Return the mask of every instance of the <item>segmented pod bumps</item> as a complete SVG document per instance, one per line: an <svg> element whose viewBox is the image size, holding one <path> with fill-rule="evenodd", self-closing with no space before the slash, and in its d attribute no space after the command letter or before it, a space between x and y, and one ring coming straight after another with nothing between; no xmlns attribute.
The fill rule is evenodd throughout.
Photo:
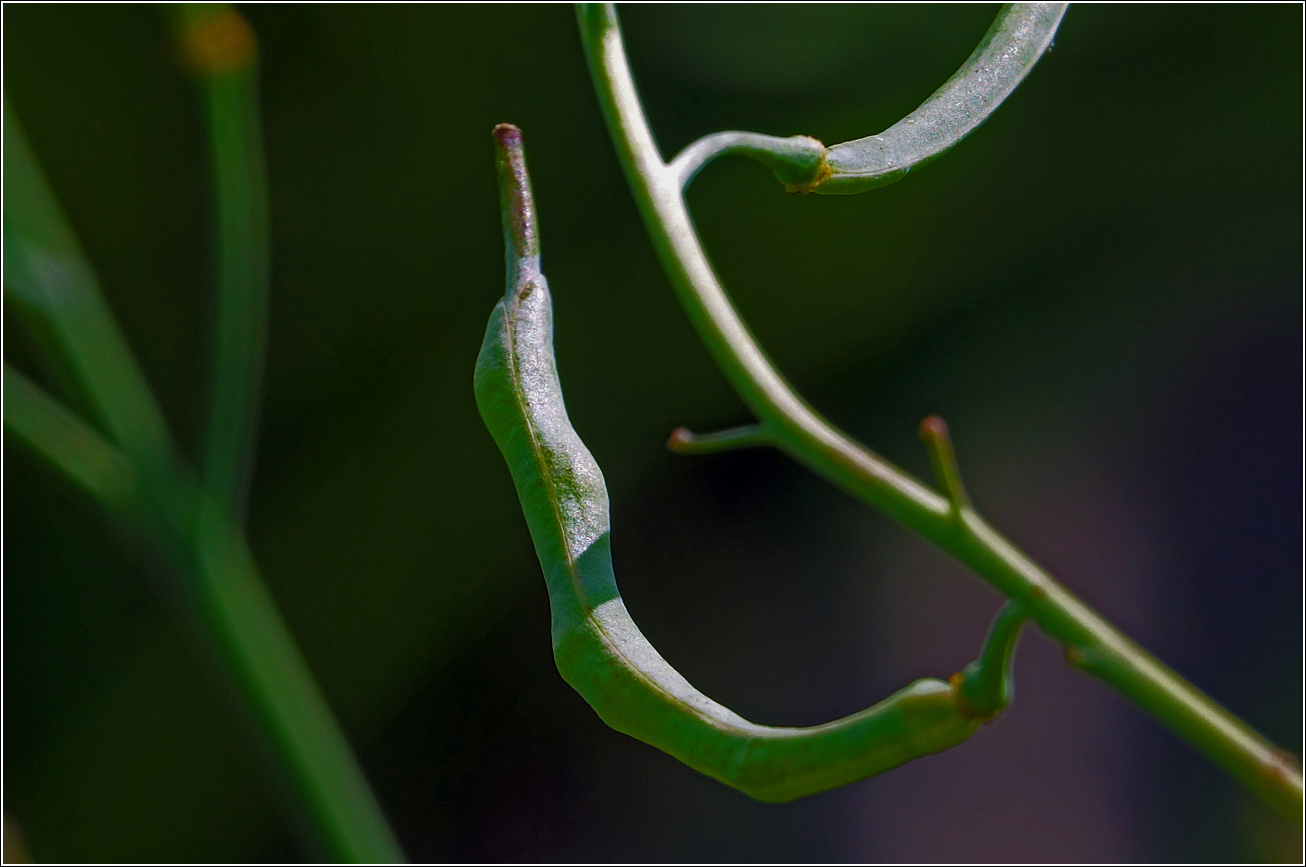
<svg viewBox="0 0 1306 867"><path fill-rule="evenodd" d="M657 747L698 770L763 801L786 801L879 773L911 759L951 747L971 736L983 719L959 698L955 683L922 678L870 708L840 720L808 728L769 727L749 722L696 690L656 652L631 619L617 590L610 553L609 505L602 472L568 420L555 365L550 293L540 267L535 213L518 128L504 124L494 129L507 252L507 291L492 313L475 371L475 395L482 417L508 463L545 577L550 601L554 655L559 671L611 727Z"/></svg>

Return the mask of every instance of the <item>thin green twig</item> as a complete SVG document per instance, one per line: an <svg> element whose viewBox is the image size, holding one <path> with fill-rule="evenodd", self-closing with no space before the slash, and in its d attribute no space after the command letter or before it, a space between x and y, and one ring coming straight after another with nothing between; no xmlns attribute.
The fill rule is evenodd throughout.
<svg viewBox="0 0 1306 867"><path fill-rule="evenodd" d="M222 662L237 683L314 821L321 830L328 850L342 860L394 862L402 858L393 841L386 842L385 821L353 756L262 581L244 539L217 504L188 484L185 499L199 502L195 538L158 537L182 522L176 519L159 521L139 513L152 507L141 499L136 470L123 454L37 386L6 364L4 368L4 411L6 427L98 501L105 510L153 530L157 548L186 579Z"/></svg>
<svg viewBox="0 0 1306 867"><path fill-rule="evenodd" d="M668 438L667 447L672 451L679 454L709 454L740 449L771 445L771 438L763 426L754 424L703 434L696 434L683 427L675 429Z"/></svg>
<svg viewBox="0 0 1306 867"><path fill-rule="evenodd" d="M1067 660L1125 694L1228 771L1293 822L1302 822L1303 780L1296 761L1131 641L1024 555L968 506L960 508L844 434L822 417L795 392L762 351L718 281L698 239L684 201L682 183L695 173L685 169L686 161L663 162L644 115L626 57L615 9L609 4L581 4L577 18L592 77L619 158L656 251L690 319L724 375L782 449L809 468L933 542L988 581L1066 649ZM724 149L717 147L694 150L696 168Z"/></svg>
<svg viewBox="0 0 1306 867"><path fill-rule="evenodd" d="M258 108L256 38L246 21L227 4L183 4L178 11L179 34L186 58L199 80L206 113L216 214L217 296L206 445L201 474L203 486L215 500L225 504L237 519L243 519L252 466L267 330L269 256L267 184Z"/></svg>
<svg viewBox="0 0 1306 867"><path fill-rule="evenodd" d="M6 362L3 366L3 410L5 426L42 455L56 468L110 511L120 513L130 509L138 497L135 474L132 467L119 450L105 442L102 437Z"/></svg>
<svg viewBox="0 0 1306 867"><path fill-rule="evenodd" d="M160 410L100 292L98 283L45 181L29 145L6 99L3 106L4 231L4 291L26 314L48 325L54 352L70 372L69 380L86 398L98 424L134 461L155 468L172 462L173 448Z"/></svg>
<svg viewBox="0 0 1306 867"><path fill-rule="evenodd" d="M1010 704L1014 691L1012 669L1016 644L1027 618L1020 606L1009 601L999 610L992 623L979 657L964 668L958 675L960 696L978 716L989 718L1004 710Z"/></svg>

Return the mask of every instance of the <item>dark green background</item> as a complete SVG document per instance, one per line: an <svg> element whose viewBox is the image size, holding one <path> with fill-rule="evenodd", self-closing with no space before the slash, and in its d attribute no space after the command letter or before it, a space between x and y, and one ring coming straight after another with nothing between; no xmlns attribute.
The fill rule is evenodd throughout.
<svg viewBox="0 0 1306 867"><path fill-rule="evenodd" d="M552 668L545 591L508 475L472 404L471 368L503 274L489 130L503 120L523 128L556 306L558 359L573 421L603 467L612 492L616 569L631 612L663 654L703 690L760 723L811 724L862 708L918 676L949 674L972 656L998 598L926 545L772 452L676 458L661 443L677 424L706 430L747 420L681 314L655 260L606 136L568 6L244 6L259 39L273 225L271 342L249 532L265 576L414 860L1143 861L1295 858L1287 829L1216 769L1119 697L1064 667L1055 646L1031 632L1018 658L1016 707L966 745L864 782L784 806L760 805L603 726ZM915 473L929 472L913 429L931 411L949 418L973 498L997 525L1124 629L1283 747L1301 749L1301 8L1297 6L1074 6L1049 56L986 125L946 157L897 185L852 198L786 196L759 165L727 161L706 170L689 195L704 243L742 312L788 377L833 420ZM7 437L4 456L4 804L39 860L288 860L307 857L235 715L130 551L77 491ZM199 95L176 61L161 9L135 6L4 6L4 86L190 459L203 416L212 219ZM997 11L994 6L637 6L622 11L634 73L666 155L708 132L735 128L840 141L882 130L918 104L964 60ZM7 321L5 357L34 373L25 333Z"/></svg>

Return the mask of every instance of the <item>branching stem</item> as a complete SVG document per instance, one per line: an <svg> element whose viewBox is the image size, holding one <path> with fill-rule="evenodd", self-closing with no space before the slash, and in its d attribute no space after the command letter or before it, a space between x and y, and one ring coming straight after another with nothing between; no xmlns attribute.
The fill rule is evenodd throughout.
<svg viewBox="0 0 1306 867"><path fill-rule="evenodd" d="M780 448L823 477L925 537L984 578L1067 651L1067 657L1079 667L1119 690L1207 755L1292 821L1302 821L1303 779L1295 761L1113 627L1016 548L971 509L954 509L955 497L942 497L828 423L796 393L765 355L719 283L697 237L683 197L683 185L708 161L737 147L763 147L767 141L793 141L762 136L728 139L711 137L691 147L669 165L662 161L640 103L625 53L615 9L611 5L580 4L578 22L591 73L613 142L654 247L691 321L724 375ZM791 153L777 152L776 159L792 159Z"/></svg>
<svg viewBox="0 0 1306 867"><path fill-rule="evenodd" d="M5 292L48 336L52 356L69 370L67 379L93 413L93 428L9 366L4 369L4 426L99 501L106 511L131 523L169 567L206 648L212 651L269 746L278 775L288 780L294 798L330 856L341 861L396 863L404 858L369 785L261 577L236 516L244 485L262 352L262 291L225 272L220 281L232 292L220 301L229 338L247 325L258 333L243 345L216 353L234 365L215 410L227 444L218 450L209 491L176 454L163 415L102 294L92 270L46 182L28 142L6 102L4 109L4 214ZM220 208L234 224L261 192L234 190L244 183L262 183L245 169L220 170L228 188ZM258 239L224 236L220 243L232 269L254 279L261 265L243 258L260 255ZM229 62L240 42L225 38L199 42L202 56L215 63ZM258 226L242 226L232 231L258 234ZM240 143L218 143L220 151ZM241 94L226 94L238 104Z"/></svg>

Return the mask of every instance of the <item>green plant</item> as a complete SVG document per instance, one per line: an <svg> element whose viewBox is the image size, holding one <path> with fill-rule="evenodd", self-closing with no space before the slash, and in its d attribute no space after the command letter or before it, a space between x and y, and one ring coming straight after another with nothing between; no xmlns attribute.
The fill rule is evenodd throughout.
<svg viewBox="0 0 1306 867"><path fill-rule="evenodd" d="M576 11L590 69L617 150L655 248L696 329L732 386L761 422L756 426L700 437L679 429L671 446L687 453L769 444L935 543L995 586L1016 613L1009 652L1024 615L1064 647L1067 661L1130 697L1294 822L1302 819L1302 773L1288 756L1115 629L986 523L966 498L941 419L929 418L920 426L946 494L941 497L833 427L792 390L758 346L715 277L687 213L682 191L707 161L728 153L764 161L790 191L855 193L900 179L916 165L937 156L979 124L1018 83L1050 43L1065 4L1008 5L963 68L915 112L884 134L828 148L808 136L783 139L740 131L707 136L664 164L642 113L613 5L581 4ZM693 690L642 637L619 601L608 556L607 498L600 471L566 419L551 353L552 327L548 289L541 273L532 199L516 129L500 127L500 182L508 261L508 291L491 320L476 374L478 405L510 465L550 587L558 668L609 724L665 750L694 767L765 800L792 798L894 767L909 758L952 747L973 733L978 714L967 713L965 676L954 694L945 684L919 682L862 714L812 730L768 730L752 725ZM901 715L917 700L938 705ZM991 680L993 670L972 672Z"/></svg>
<svg viewBox="0 0 1306 867"><path fill-rule="evenodd" d="M665 492L722 483L721 469L761 467L757 485L817 484L765 454L679 462L648 446L688 414L726 425L741 417L673 317L644 331L630 322L668 314L593 104L566 11L547 7L252 7L273 174L275 280L268 413L262 424L257 486L246 531L240 446L219 461L212 433L217 418L247 414L261 330L258 227L245 243L245 324L203 329L206 136L152 8L8 5L8 94L153 393L118 417L129 428L163 409L178 466L159 474L195 498L201 479L234 505L214 507L235 536L205 545L217 566L202 575L184 501L178 558L160 571L160 545L178 535L143 523L172 507L142 506L137 466L59 356L59 332L22 281L26 252L6 238L9 325L32 324L37 340L6 333L6 833L10 816L28 831L36 856L63 860L286 860L253 757L134 574L165 572L170 596L220 672L264 663L253 703L281 698L280 711L308 708L301 725L267 732L277 708L254 710L303 801L318 804L316 823L352 824L348 786L360 781L252 565L256 560L411 850L433 860L619 860L625 844L678 860L872 852L892 837L929 848L984 811L924 809L1016 786L1052 807L1004 813L1022 824L1001 845L1029 845L1060 856L1085 851L1063 825L1028 824L1098 799L1142 794L1134 829L1120 829L1146 850L1212 856L1206 847L1261 842L1243 826L1243 797L1213 772L1198 784L1172 771L1182 755L1131 763L1134 727L1117 741L1104 725L1119 708L1106 696L1065 728L1043 726L1064 753L1038 750L1048 767L1107 753L1135 772L1055 781L1019 760L977 781L966 763L997 755L1036 713L1033 701L965 749L850 789L780 809L748 803L734 792L614 735L550 672L544 596L502 464L476 418L466 379L500 256L483 131L511 116L529 127L558 294L560 348L572 409L609 475L630 608L666 653L699 682L705 659L693 645L744 632L717 664L729 671L738 648L815 633L809 654L757 685L729 672L751 717L784 722L789 682L814 670L804 691L840 701L846 678L826 676L827 652L850 650L836 665L873 679L911 650L905 640L881 661L859 598L825 592L854 576L856 592L876 590L877 557L902 550L869 509L854 531L802 538L804 496L773 498L784 527L749 522L764 543L737 553L748 582L705 580L725 537L711 547L665 546L684 566L644 571L668 582L641 598L639 560L661 535L632 529ZM1281 123L1299 48L1287 6L1078 13L1057 65L954 160L884 195L846 201L788 200L765 188L741 216L751 241L773 240L775 262L801 262L812 285L779 275L748 283L712 194L753 168L712 167L693 216L766 346L813 398L848 430L877 429L859 407L894 405L904 369L918 398L884 417L919 418L943 405L966 440L960 443L979 503L1010 529L1041 493L1075 487L1078 459L1146 491L1201 435L1170 443L1170 430L1145 417L1130 445L1166 442L1166 458L1136 473L1104 451L1112 424L1071 413L1043 426L1071 400L1087 415L1145 395L1163 412L1187 405L1175 386L1149 391L1148 377L1173 364L1179 386L1223 361L1218 340L1247 341L1227 327L1297 319L1292 168L1246 173L1246 162L1284 167ZM901 99L904 110L939 70L954 68L986 26L974 10L641 11L628 25L653 124L666 146L726 125L713 113L744 106L730 125L814 133L831 142ZM1085 580L1114 574L1070 558L1056 572L1237 711L1287 744L1298 723L1291 688L1295 653L1278 653L1288 631L1243 610L1220 624L1260 627L1268 642L1222 643L1214 635L1188 640L1184 652L1150 630L1184 624L1179 636L1197 636L1180 591L1164 597L1164 611L1120 611L1137 600ZM726 84L688 63L672 69L693 22L709 37L700 47L741 68L759 21L822 26L833 55L849 36L829 29L850 16L870 49L843 56L864 97L817 75L804 97L782 99L762 75ZM974 344L975 329L997 330L1019 364L1039 352L1011 317L1056 342L1100 304L1097 331L1057 363L1117 355L1135 371L1114 368L1084 378L1113 391L1108 402L1077 381L1050 398L1039 381L998 365L1009 389L969 389L1002 407L976 412L942 360L952 348L977 370L994 364L994 342ZM708 605L733 604L719 631L695 636L689 617L671 621L675 637L650 608L693 604L685 582L701 581ZM1201 583L1222 570L1139 567L1142 593L1190 581L1201 607L1231 598ZM826 646L824 608L789 615L759 586L835 599L852 613ZM215 631L192 599L215 599L215 587L257 602L239 633ZM1291 548L1265 514L1229 500L1208 511L1264 532L1227 534L1282 553ZM947 627L958 610L954 597L924 622L905 605L882 608L899 637ZM222 328L250 345L196 377L192 349ZM722 436L678 434L672 445L689 452L767 444L756 426ZM345 814L335 821L293 769L313 766L346 784L327 805ZM1101 172L1096 130L1132 129L1128 160ZM1273 570L1240 559L1237 587L1281 601ZM201 87L225 82L230 102L214 115L237 121L253 105L239 77L202 76ZM1029 489L983 429L1029 461L1049 487ZM85 371L113 385L118 336L86 358ZM232 374L222 413L206 407L196 381ZM1054 564L1062 529L1017 532ZM891 441L887 427L863 436L910 466L913 444ZM786 212L860 215L777 230ZM146 569L121 564L115 531L125 529ZM801 288L791 327L776 331L789 287ZM807 563L757 561L814 542ZM1026 642L1021 665L1036 672L1049 647ZM1239 488L1228 476L1203 477L1216 500ZM1202 278L1155 257L1159 238ZM1192 328L1203 317L1223 316L1208 345ZM1064 437L1069 419L1094 435L1091 447ZM1246 160L1233 169L1213 155L1234 143ZM848 65L879 51L901 80L870 64ZM238 444L253 422L217 426ZM59 475L91 488L84 508ZM1095 835L1111 810L1075 826ZM1126 196L1148 195L1150 207L1119 208ZM998 604L978 585L980 618ZM1148 774L1167 781L1148 805ZM1202 491L1189 474L1169 491ZM690 109L669 120L668 94ZM1192 558L1235 547L1193 545ZM256 192L258 165L246 168L245 188ZM885 693L912 677L906 670L883 683ZM856 813L891 798L895 810ZM243 226L255 230L259 216L248 211Z"/></svg>

